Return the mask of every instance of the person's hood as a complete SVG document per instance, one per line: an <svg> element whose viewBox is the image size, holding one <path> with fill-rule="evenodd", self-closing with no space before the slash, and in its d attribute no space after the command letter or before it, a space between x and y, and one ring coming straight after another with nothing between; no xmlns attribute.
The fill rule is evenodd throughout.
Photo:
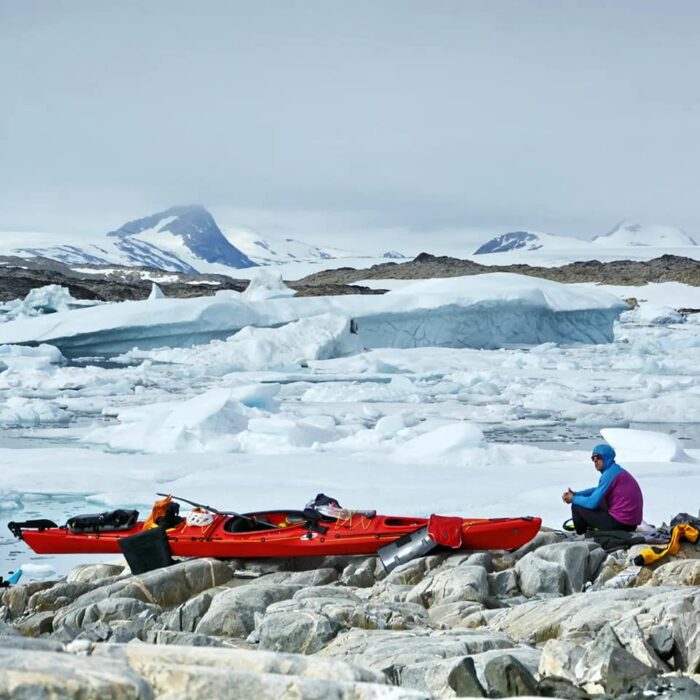
<svg viewBox="0 0 700 700"><path fill-rule="evenodd" d="M592 449L592 454L599 454L603 458L604 464L604 470L611 466L615 461L616 454L613 448L607 444L598 444Z"/></svg>

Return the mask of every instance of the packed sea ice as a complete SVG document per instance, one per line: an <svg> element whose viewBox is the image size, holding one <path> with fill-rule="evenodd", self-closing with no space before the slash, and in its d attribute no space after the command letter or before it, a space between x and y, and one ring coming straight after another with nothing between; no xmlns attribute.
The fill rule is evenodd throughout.
<svg viewBox="0 0 700 700"><path fill-rule="evenodd" d="M362 348L362 334L352 333L351 315L324 308L276 326L250 327L230 337L186 347L140 348L106 361L68 361L55 346L0 345L0 523L7 534L0 537L0 575L25 563L62 571L76 561L59 557L36 557L5 530L6 521L48 516L62 523L68 515L117 507L149 508L157 492L168 492L225 509L246 510L301 506L321 490L337 498L345 506L405 515L454 514L474 516L540 515L548 526L558 527L568 514L559 497L566 488L584 488L597 482L588 451L603 435L619 451L620 462L637 476L645 494L645 519L659 523L680 511L697 512L700 475L697 427L700 423L700 326L692 315L684 324L654 324L624 313L607 343L549 342L496 348L396 347ZM521 298L505 285L495 308L551 305L572 309L574 297L548 296L535 285ZM88 341L90 334L78 321L91 309L45 316L42 328L71 328ZM412 293L393 293L389 305L433 297L433 311L445 307L435 293L417 283ZM622 305L603 290L585 297L589 313L593 298L617 317ZM157 299L143 304L167 304L170 316L188 318L188 300ZM97 309L115 325L134 304ZM304 301L284 298L253 303L265 304ZM37 320L2 324L11 334L13 325ZM231 300L214 298L214 306ZM280 317L268 309L268 320Z"/></svg>

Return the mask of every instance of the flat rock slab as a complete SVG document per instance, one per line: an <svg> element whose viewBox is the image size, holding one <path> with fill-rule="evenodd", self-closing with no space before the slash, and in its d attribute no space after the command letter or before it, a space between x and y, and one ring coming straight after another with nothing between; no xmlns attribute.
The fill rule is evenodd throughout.
<svg viewBox="0 0 700 700"><path fill-rule="evenodd" d="M108 700L151 700L153 694L149 685L139 674L131 670L122 662L102 658L80 657L67 653L6 648L0 650L0 699L54 698L61 700L73 698L98 698Z"/></svg>
<svg viewBox="0 0 700 700"><path fill-rule="evenodd" d="M73 700L77 698L108 700L153 700L160 697L197 698L277 700L290 697L300 700L317 700L321 698L333 700L429 700L427 693L385 685L382 677L374 677L371 672L351 669L345 664L325 662L309 663L302 657L298 660L288 656L231 650L135 645L134 649L119 648L111 644L92 648L92 656L83 656L70 653L11 649L0 649L0 698L18 700L49 697L55 700Z"/></svg>
<svg viewBox="0 0 700 700"><path fill-rule="evenodd" d="M564 597L533 601L497 612L488 622L492 629L504 631L516 639L538 644L549 639L564 638L578 635L593 637L608 623L613 623L628 616L641 614L656 610L661 614L666 614L688 599L692 600L698 596L697 588L666 588L647 587L640 588L591 591Z"/></svg>
<svg viewBox="0 0 700 700"><path fill-rule="evenodd" d="M515 646L514 641L505 635L485 630L464 631L430 635L427 631L397 632L385 630L364 630L354 629L339 636L319 652L319 656L326 657L342 658L350 663L359 664L384 672L392 673L401 667L433 662L454 657L461 657L494 649L510 649Z"/></svg>

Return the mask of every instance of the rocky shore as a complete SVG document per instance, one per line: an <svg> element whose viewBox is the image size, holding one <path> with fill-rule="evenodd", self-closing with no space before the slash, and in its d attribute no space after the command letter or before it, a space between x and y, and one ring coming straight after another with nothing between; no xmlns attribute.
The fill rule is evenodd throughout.
<svg viewBox="0 0 700 700"><path fill-rule="evenodd" d="M181 700L188 698L275 698L366 700L371 699L534 696L569 698L606 697L633 698L700 698L700 549L686 542L678 555L641 569L630 565L637 549L608 554L592 542L568 539L560 533L544 531L517 552L443 553L414 560L386 574L376 557L336 557L312 560L191 560L133 577L122 564L81 565L60 581L33 582L4 589L0 601L0 698L86 698Z"/></svg>
<svg viewBox="0 0 700 700"><path fill-rule="evenodd" d="M694 286L700 286L700 261L673 255L666 255L647 261L620 260L604 263L594 259L582 262L576 262L556 267L541 267L524 264L498 265L483 265L472 261L444 256L434 256L427 253L422 253L413 260L402 263L389 262L376 265L366 269L342 268L314 273L298 281L299 285L338 284L348 285L360 280L379 279L422 279L461 276L498 272L508 272L538 277L564 283L590 282L615 285L642 285L653 282L679 282Z"/></svg>
<svg viewBox="0 0 700 700"><path fill-rule="evenodd" d="M104 301L110 302L146 299L150 294L153 282L157 283L166 296L177 298L207 296L223 290L245 291L250 281L246 279L235 279L226 275L204 274L195 275L143 267L129 267L94 265L70 266L60 262L44 258L24 258L0 256L0 303L25 297L33 289L50 285L57 285L68 289L73 299ZM321 282L317 284L289 283L299 296L310 296L348 294L379 294L384 293L359 285L350 285Z"/></svg>
<svg viewBox="0 0 700 700"><path fill-rule="evenodd" d="M669 255L643 262L625 260L603 263L596 260L573 263L558 267L540 267L525 265L484 265L467 260L422 253L413 260L401 263L387 262L363 269L343 268L321 271L298 280L284 281L288 286L296 290L298 296L311 296L349 294L381 294L385 292L358 285L358 281L372 279L423 279L473 275L491 272L511 272L562 282L591 282L607 284L640 286L652 282L680 282L700 287L700 261ZM250 282L246 279L235 279L228 276L207 274L195 275L138 267L88 265L72 266L45 258L24 258L0 256L0 303L24 297L34 288L55 284L66 287L75 299L106 301L138 300L147 298L155 281L168 297L206 296L221 290L244 291Z"/></svg>

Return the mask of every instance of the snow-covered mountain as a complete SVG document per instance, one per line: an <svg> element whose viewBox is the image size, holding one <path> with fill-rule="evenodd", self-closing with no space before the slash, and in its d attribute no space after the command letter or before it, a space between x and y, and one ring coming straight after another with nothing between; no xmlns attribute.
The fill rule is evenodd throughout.
<svg viewBox="0 0 700 700"><path fill-rule="evenodd" d="M238 269L257 265L224 236L209 212L203 206L185 206L172 208L141 219L128 222L118 229L107 234L109 238L115 239L115 246L134 263L159 268L179 262L197 271L202 262L219 264Z"/></svg>
<svg viewBox="0 0 700 700"><path fill-rule="evenodd" d="M582 251L589 251L593 257L597 248L611 251L634 247L647 247L661 250L666 249L693 246L697 245L693 238L680 229L662 225L645 225L624 221L607 234L595 238L589 242L578 238L532 231L517 231L505 233L491 239L479 247L474 254L484 254L529 251L540 251L541 253L571 251L578 254Z"/></svg>
<svg viewBox="0 0 700 700"><path fill-rule="evenodd" d="M225 237L208 211L202 206L179 206L143 218L128 222L118 229L109 233L97 243L63 244L53 246L16 248L9 252L19 255L42 256L70 264L86 264L144 266L170 271L189 273L225 273L230 270L256 266L255 262L237 248Z"/></svg>
<svg viewBox="0 0 700 700"><path fill-rule="evenodd" d="M669 226L650 224L644 225L627 221L623 221L607 234L594 238L592 243L597 246L615 248L634 246L667 247L684 247L697 245L696 241L681 229Z"/></svg>
<svg viewBox="0 0 700 700"><path fill-rule="evenodd" d="M252 229L238 226L226 227L222 227L223 234L232 245L246 254L249 259L260 265L280 264L301 261L315 261L349 257L357 257L357 253L331 247L313 245L291 238L279 238L264 236Z"/></svg>
<svg viewBox="0 0 700 700"><path fill-rule="evenodd" d="M543 249L572 249L581 248L590 244L580 239L532 231L516 231L502 234L491 239L479 247L473 254L485 254L507 252L519 250L526 251L531 251Z"/></svg>
<svg viewBox="0 0 700 700"><path fill-rule="evenodd" d="M210 212L201 205L177 206L127 223L102 237L71 238L54 234L6 232L0 233L0 254L45 257L72 265L91 264L102 265L145 266L158 269L192 274L197 273L231 274L231 270L241 270L258 266L304 263L315 265L338 259L358 259L374 257L343 249L311 244L292 238L278 238L261 234L252 228L240 226L219 226ZM385 258L404 259L404 255L394 250L384 254Z"/></svg>

